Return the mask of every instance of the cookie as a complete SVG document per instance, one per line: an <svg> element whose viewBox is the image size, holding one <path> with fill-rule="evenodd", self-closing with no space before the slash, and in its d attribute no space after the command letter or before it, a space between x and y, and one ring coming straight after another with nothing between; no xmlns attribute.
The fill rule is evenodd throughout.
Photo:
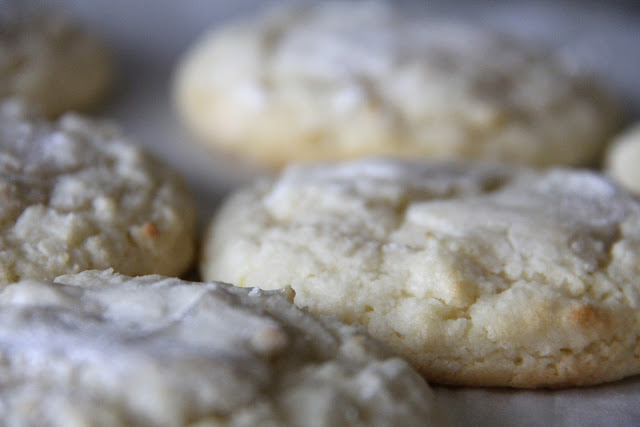
<svg viewBox="0 0 640 427"><path fill-rule="evenodd" d="M607 149L605 160L605 170L610 175L625 188L636 195L640 195L640 124L636 124L617 137Z"/></svg>
<svg viewBox="0 0 640 427"><path fill-rule="evenodd" d="M175 107L184 123L198 140L276 168L292 161L331 160L377 155L440 158L465 158L543 166L557 164L578 165L589 164L598 158L607 137L616 129L618 111L603 90L553 57L551 53L512 38L468 25L400 15L390 6L373 2L342 3L324 2L302 9L281 9L264 17L218 27L202 37L185 55L177 67L174 88Z"/></svg>
<svg viewBox="0 0 640 427"><path fill-rule="evenodd" d="M116 126L68 114L51 123L20 102L9 100L0 104L0 285L23 279L52 279L58 275L94 268L113 268L121 272L134 275L149 273L176 275L190 267L194 254L195 204L179 177L167 166L146 154L122 135Z"/></svg>
<svg viewBox="0 0 640 427"><path fill-rule="evenodd" d="M329 318L317 318L295 307L286 292L243 289L220 283L194 283L155 275L133 278L106 271L93 271L58 277L54 282L24 281L6 286L0 293L0 346L3 362L0 371L0 415L10 425L66 425L243 426L270 425L322 426L351 425L357 426L434 425L433 394L422 378L406 363L360 331Z"/></svg>
<svg viewBox="0 0 640 427"><path fill-rule="evenodd" d="M365 325L373 336L385 342L414 365L431 382L471 386L558 387L596 384L640 373L640 267L640 203L601 176L591 172L554 169L544 173L505 167L415 163L389 160L365 160L343 164L289 167L275 181L265 180L236 193L223 206L206 234L200 268L204 278L267 289L291 286L295 293L295 303L316 313L334 315L348 323Z"/></svg>
<svg viewBox="0 0 640 427"><path fill-rule="evenodd" d="M96 105L105 98L111 85L113 72L113 64L109 53L102 43L86 32L75 26L69 18L59 14L39 15L32 15L13 19L5 18L0 31L0 97L19 96L39 105L48 116L57 116L68 110L86 110Z"/></svg>

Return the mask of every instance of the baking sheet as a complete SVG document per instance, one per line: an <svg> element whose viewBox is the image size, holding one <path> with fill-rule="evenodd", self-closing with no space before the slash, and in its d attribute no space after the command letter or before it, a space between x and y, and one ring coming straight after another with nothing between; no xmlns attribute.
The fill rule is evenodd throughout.
<svg viewBox="0 0 640 427"><path fill-rule="evenodd" d="M234 1L160 0L111 0L107 2L84 0L41 0L46 5L64 9L110 44L118 64L119 77L115 96L98 115L116 120L123 126L127 134L183 173L194 191L199 205L201 227L227 192L265 173L223 153L215 153L193 142L180 126L170 104L170 83L174 66L180 55L204 29L258 10L273 2L253 0ZM628 121L640 118L640 6L630 2L565 1L517 2L492 0L483 2L444 1L426 2L397 1L404 8L457 19L474 21L544 43L556 46L566 58L600 76L621 98L628 113ZM434 387L437 401L453 425L583 426L600 425L640 425L640 376L606 385L581 389L525 391L519 390Z"/></svg>

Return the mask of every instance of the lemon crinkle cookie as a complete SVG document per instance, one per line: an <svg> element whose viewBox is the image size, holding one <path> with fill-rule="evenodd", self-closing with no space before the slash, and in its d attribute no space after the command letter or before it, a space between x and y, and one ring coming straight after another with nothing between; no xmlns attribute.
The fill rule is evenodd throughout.
<svg viewBox="0 0 640 427"><path fill-rule="evenodd" d="M111 57L105 46L87 32L77 27L67 16L57 13L48 14L34 13L26 16L8 17L0 18L0 97L19 96L39 105L48 116L57 116L68 110L87 110L99 103L107 96L113 80L113 66Z"/></svg>
<svg viewBox="0 0 640 427"><path fill-rule="evenodd" d="M364 324L373 336L381 339L406 358L431 381L450 384L486 386L555 387L594 384L640 373L640 269L640 203L599 175L587 171L553 170L543 173L503 167L419 163L387 160L365 160L343 164L289 167L275 180L264 180L231 196L212 222L205 239L200 269L204 278L269 289L290 285L295 292L295 303L316 313L335 315L349 323Z"/></svg>
<svg viewBox="0 0 640 427"><path fill-rule="evenodd" d="M112 267L121 272L131 274L159 273L177 275L188 268L194 256L195 204L180 178L167 166L146 154L123 136L115 126L68 114L53 122L49 122L20 102L9 100L0 104L0 285L24 278L51 279L58 275L87 269Z"/></svg>
<svg viewBox="0 0 640 427"><path fill-rule="evenodd" d="M0 291L0 352L3 362L0 371L0 416L9 425L73 425L236 426L275 425L318 426L387 426L391 425L428 426L437 423L433 394L422 378L407 364L365 334L334 319L318 318L293 306L286 292L267 292L256 289L242 289L220 283L193 283L155 275L132 278L107 271L91 271L59 277L53 282L27 280L12 284Z"/></svg>
<svg viewBox="0 0 640 427"><path fill-rule="evenodd" d="M291 161L352 158L368 155L389 155L409 157L469 158L545 166L556 164L581 165L595 161L618 123L617 109L604 90L545 50L514 39L462 23L444 22L419 16L407 17L396 12L391 6L375 2L325 2L304 8L282 8L261 17L217 27L205 35L186 53L177 68L174 89L176 108L188 129L201 141L232 151L269 166L280 166Z"/></svg>

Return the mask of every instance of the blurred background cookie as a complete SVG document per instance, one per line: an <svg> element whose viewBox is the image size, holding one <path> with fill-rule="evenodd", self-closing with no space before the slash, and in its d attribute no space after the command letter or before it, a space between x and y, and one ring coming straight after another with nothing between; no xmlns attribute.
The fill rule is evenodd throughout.
<svg viewBox="0 0 640 427"><path fill-rule="evenodd" d="M223 283L193 283L160 276L127 277L108 271L89 271L57 278L55 282L25 281L9 285L0 292L0 339L3 361L0 379L3 422L12 425L57 425L249 426L266 425L317 426L434 426L436 415L433 393L422 379L409 365L365 334L334 319L318 318L293 306L285 293L235 288Z"/></svg>
<svg viewBox="0 0 640 427"><path fill-rule="evenodd" d="M618 123L618 112L608 93L555 58L553 52L471 25L400 14L391 6L379 2L322 3L302 8L282 8L260 17L218 27L206 34L186 53L176 70L174 93L176 107L187 128L200 140L240 154L264 165L279 167L291 161L352 158L367 155L387 155L411 157L462 158L510 162L536 166L593 164Z"/></svg>
<svg viewBox="0 0 640 427"><path fill-rule="evenodd" d="M640 196L640 123L638 123L615 138L607 151L605 159L605 170L617 181L624 187L638 196Z"/></svg>
<svg viewBox="0 0 640 427"><path fill-rule="evenodd" d="M190 266L194 254L195 204L178 175L169 167L147 154L121 134L116 126L68 114L53 122L48 121L20 101L6 100L0 104L0 285L27 278L38 279L51 279L58 275L93 268L113 268L118 271L130 274L158 273L178 275Z"/></svg>
<svg viewBox="0 0 640 427"><path fill-rule="evenodd" d="M363 324L373 336L389 344L432 382L472 386L560 387L596 384L640 373L640 328L638 268L640 264L640 202L594 172L555 169L542 173L503 167L414 163L385 160L365 160L337 165L291 166L276 179L262 181L233 195L221 209L206 236L201 264L203 278L268 289L292 286L296 304L317 313L334 315L348 323Z"/></svg>
<svg viewBox="0 0 640 427"><path fill-rule="evenodd" d="M16 12L17 17L9 13L0 18L0 97L19 96L39 105L48 116L57 116L68 110L87 110L97 105L107 97L113 78L113 65L110 55L104 45L84 30L78 27L63 13L28 12Z"/></svg>

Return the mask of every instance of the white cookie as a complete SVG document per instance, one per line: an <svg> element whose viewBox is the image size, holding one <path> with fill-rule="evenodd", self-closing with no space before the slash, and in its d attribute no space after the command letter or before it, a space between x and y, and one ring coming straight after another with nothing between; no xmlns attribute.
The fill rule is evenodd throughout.
<svg viewBox="0 0 640 427"><path fill-rule="evenodd" d="M205 237L201 267L203 278L268 289L291 286L295 293L295 303L316 313L335 315L348 323L359 323L414 364L430 381L466 385L532 387L555 387L594 384L640 373L640 203L597 174L584 171L554 170L544 173L479 166L411 163L387 160L370 160L331 166L290 167L276 181L264 181L235 194L224 204Z"/></svg>
<svg viewBox="0 0 640 427"><path fill-rule="evenodd" d="M605 170L617 181L625 188L635 194L640 196L640 123L630 128L617 137L609 146L605 158Z"/></svg>
<svg viewBox="0 0 640 427"><path fill-rule="evenodd" d="M0 104L0 285L25 278L52 279L58 275L87 269L112 267L121 272L131 274L158 273L176 275L189 268L194 254L195 204L178 176L165 165L146 154L122 135L116 127L68 114L54 122L48 122L19 102L10 100Z"/></svg>
<svg viewBox="0 0 640 427"><path fill-rule="evenodd" d="M204 36L187 52L177 68L174 91L176 107L187 128L201 141L233 151L272 167L296 160L341 159L370 155L390 155L408 157L469 158L544 166L555 164L583 165L594 161L616 126L618 113L602 90L555 60L550 53L507 37L459 23L434 21L424 17L402 17L389 6L376 2L321 3L309 7L279 10L264 17L216 28Z"/></svg>
<svg viewBox="0 0 640 427"><path fill-rule="evenodd" d="M100 42L84 31L79 29L65 16L54 15L35 15L0 23L3 27L0 31L0 97L19 96L40 105L48 116L57 116L68 110L85 110L91 108L105 98L112 81L113 65L108 51Z"/></svg>
<svg viewBox="0 0 640 427"><path fill-rule="evenodd" d="M283 293L237 288L221 283L195 283L159 276L126 277L109 271L89 271L57 278L55 282L22 281L0 290L0 417L9 425L56 425L251 426L262 425L331 426L342 425L365 426L425 426L434 424L433 394L423 379L404 362L364 334L333 319L317 318L295 307Z"/></svg>

